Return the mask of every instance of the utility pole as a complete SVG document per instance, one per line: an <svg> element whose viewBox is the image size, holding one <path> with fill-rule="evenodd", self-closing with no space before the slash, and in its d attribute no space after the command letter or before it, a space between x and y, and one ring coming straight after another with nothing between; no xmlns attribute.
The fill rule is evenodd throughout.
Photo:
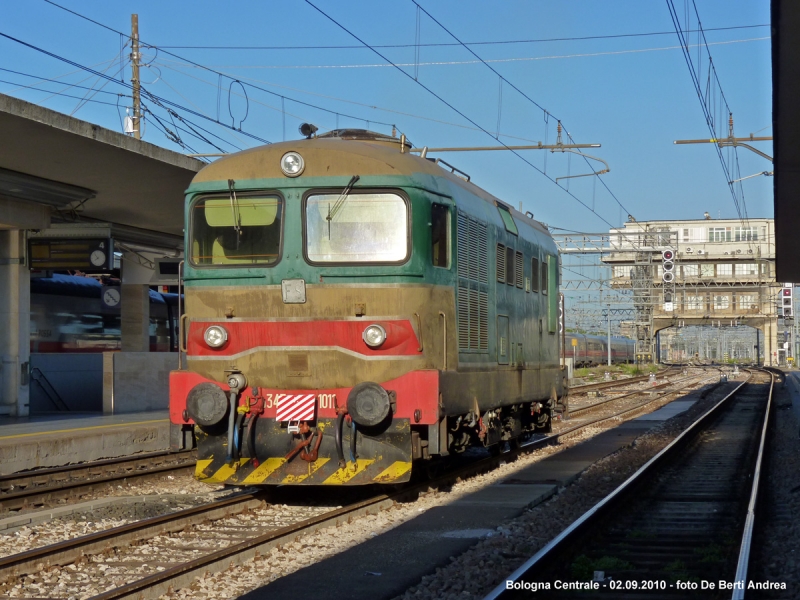
<svg viewBox="0 0 800 600"><path fill-rule="evenodd" d="M611 366L612 362L611 341L610 315L610 303L607 306L607 344L608 348L607 353L607 366Z"/></svg>
<svg viewBox="0 0 800 600"><path fill-rule="evenodd" d="M140 91L140 83L139 66L140 58L139 43L138 20L138 14L131 14L131 38L132 50L130 55L132 70L131 80L133 95L133 114L132 118L133 124L133 134L136 139L141 139L141 114Z"/></svg>

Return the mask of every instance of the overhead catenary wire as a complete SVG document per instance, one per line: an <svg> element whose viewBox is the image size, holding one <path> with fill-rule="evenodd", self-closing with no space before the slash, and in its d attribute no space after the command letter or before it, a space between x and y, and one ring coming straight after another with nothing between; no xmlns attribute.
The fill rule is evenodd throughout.
<svg viewBox="0 0 800 600"><path fill-rule="evenodd" d="M322 15L359 42L370 49L382 59L388 63L392 64L398 71L421 87L448 107L487 135L495 139L491 133L431 89L398 66L385 56L322 10L309 0L304 1ZM515 150L509 148L509 151L567 193L571 197L595 215L610 227L614 227L611 223L572 193L556 183L552 178L548 176L540 169ZM499 140L500 144L508 148L508 146L503 142Z"/></svg>
<svg viewBox="0 0 800 600"><path fill-rule="evenodd" d="M361 121L376 123L388 127L394 127L396 124L374 120L368 120L362 117L346 114L324 107L305 102L304 101L286 96L286 100L334 115L340 114L349 118ZM114 33L121 34L122 32L109 26L59 4L51 0L42 0L51 5ZM156 45L148 43L142 40L142 44L152 48L161 48L161 51L167 54L199 68L218 75L227 76L217 70L194 61L185 58L177 54ZM250 83L246 83L249 87L280 98L281 94L272 91Z"/></svg>
<svg viewBox="0 0 800 600"><path fill-rule="evenodd" d="M243 77L239 77L240 80L265 84L277 88L290 90L314 96L354 105L411 118L473 131L481 131L481 129L470 125L437 119L417 114L360 102L327 94L323 94L259 79ZM223 89L219 85L186 72L168 64L179 65L189 65L178 61L165 61L161 59L158 64L163 67L185 76L196 80L219 89ZM501 132L500 137L535 143L541 141ZM280 112L283 110L251 98L253 102ZM288 116L300 117L287 112ZM337 115L336 127L338 130L338 113ZM545 146L548 138L545 138Z"/></svg>
<svg viewBox="0 0 800 600"><path fill-rule="evenodd" d="M666 0L667 5L676 33L681 44L685 61L689 70L695 92L699 100L708 129L714 139L725 137L720 135L716 128L719 123L719 119L715 119L709 108L708 93L704 94L700 81L700 71L695 66L689 48L688 29L681 26L680 19L673 0ZM732 113L717 75L700 20L696 5L692 0L692 4L697 19L698 47L701 46L700 41L701 36L708 58L707 89L711 92L718 93L720 104L729 115ZM732 182L735 178L731 173L718 143L714 145L721 165L738 215L744 224L747 220L747 214L743 190L740 182L741 203ZM689 5L687 0L685 6L685 18L688 25L689 17ZM737 171L738 169L738 154L734 146L734 153L737 159ZM700 61L700 48L698 48L698 65ZM712 97L712 105L717 103ZM712 87L712 78L716 85Z"/></svg>
<svg viewBox="0 0 800 600"><path fill-rule="evenodd" d="M619 34L547 38L512 40L476 41L465 42L468 46L496 45L508 45L576 41L600 40L672 35L675 31L665 31L661 32L647 32ZM161 49L190 49L213 50L326 50L349 49L364 50L365 46L355 45L317 45L295 46L258 46L224 45L161 45ZM374 45L373 48L389 49L393 48L442 47L460 46L460 43L443 43L385 44ZM707 28L706 31L722 31L761 28L769 28L770 24L758 24L756 25L745 25L711 28Z"/></svg>
<svg viewBox="0 0 800 600"><path fill-rule="evenodd" d="M29 89L32 91L36 91L44 93L50 93L51 95L80 100L84 97L69 94L53 92L51 90L37 89L30 86L23 86L17 89ZM116 106L115 103L92 99L87 102L111 106ZM17 85L17 82L14 82L0 79L0 83L3 83L13 85ZM113 94L122 97L130 97L123 94Z"/></svg>
<svg viewBox="0 0 800 600"><path fill-rule="evenodd" d="M471 48L460 40L455 34L446 27L415 0L410 1L419 8L442 29L495 74L500 78L501 84L504 82L511 87L524 98L542 111L548 114L552 114L517 86L511 82L489 64ZM620 207L627 214L632 214L624 206L601 178L601 182L608 192ZM589 162L587 157L582 153L578 152L576 153L583 157L588 167L594 172L594 169ZM574 143L573 138L565 128L566 136ZM562 119L556 119L563 125ZM599 178L599 174L595 174L594 178ZM499 115L498 117L498 130L499 128ZM591 211L595 212L592 206Z"/></svg>
<svg viewBox="0 0 800 600"><path fill-rule="evenodd" d="M124 86L128 89L132 89L131 83L121 82L91 68L39 47L14 37L6 33L0 32L0 36L41 53L76 67L84 70L104 79L109 79L120 85ZM223 127L237 131L251 138L266 144L272 143L265 139L245 131L234 128L212 118L185 107L177 103L155 95L146 91L148 97L152 100L156 100L169 105L177 109L213 122Z"/></svg>
<svg viewBox="0 0 800 600"><path fill-rule="evenodd" d="M570 54L486 59L482 61L478 60L447 60L420 62L399 62L394 64L401 67L413 67L417 69L421 66L461 66L484 63L512 63L562 59L585 58L677 50L681 50L683 46L663 46L661 47L578 53ZM324 69L374 69L391 68L391 65L376 63L364 63L358 64L346 63L344 64L320 64L310 65L294 64L290 65L270 64L249 65L243 64L205 65L201 68L213 68L218 69L229 68L257 70ZM714 42L708 42L709 46L737 44L771 40L770 36ZM692 44L688 47L701 47L706 44Z"/></svg>

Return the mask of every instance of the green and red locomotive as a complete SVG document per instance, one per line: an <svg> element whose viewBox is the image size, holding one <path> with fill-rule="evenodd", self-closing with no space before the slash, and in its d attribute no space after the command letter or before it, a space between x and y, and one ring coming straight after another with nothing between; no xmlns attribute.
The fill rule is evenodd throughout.
<svg viewBox="0 0 800 600"><path fill-rule="evenodd" d="M409 480L414 464L474 445L493 446L549 427L555 404L565 391L565 375L559 363L558 250L547 229L439 163L413 154L407 141L361 130L337 130L317 137L256 148L219 159L199 172L186 193L185 308L180 339L186 350L186 368L170 374L170 413L173 448L198 445L197 479L237 485L398 483Z"/></svg>

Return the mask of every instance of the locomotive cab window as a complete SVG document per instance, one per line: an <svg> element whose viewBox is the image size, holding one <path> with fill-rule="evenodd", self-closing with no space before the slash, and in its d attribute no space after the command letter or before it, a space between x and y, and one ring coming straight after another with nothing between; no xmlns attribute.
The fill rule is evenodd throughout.
<svg viewBox="0 0 800 600"><path fill-rule="evenodd" d="M192 205L190 219L191 241L191 263L200 266L229 266L234 265L249 266L253 265L268 266L276 263L279 257L281 240L283 199L276 195L240 195L236 197L206 197L200 199Z"/></svg>
<svg viewBox="0 0 800 600"><path fill-rule="evenodd" d="M431 229L432 251L432 264L437 267L450 268L450 212L448 206L434 203L431 207Z"/></svg>
<svg viewBox="0 0 800 600"><path fill-rule="evenodd" d="M305 202L305 216L306 256L310 263L399 263L407 258L409 245L407 204L403 197L394 193L351 193L346 195L341 193L322 193L309 195Z"/></svg>

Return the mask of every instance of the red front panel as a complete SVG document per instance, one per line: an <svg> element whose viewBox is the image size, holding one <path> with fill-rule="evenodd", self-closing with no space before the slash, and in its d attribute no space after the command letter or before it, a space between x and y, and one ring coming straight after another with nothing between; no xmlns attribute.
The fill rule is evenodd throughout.
<svg viewBox="0 0 800 600"><path fill-rule="evenodd" d="M418 370L389 381L380 383L385 389L396 393L397 407L396 418L407 418L414 424L435 424L438 420L439 372L435 370ZM314 394L317 398L317 416L321 418L336 418L335 406L346 406L347 398L351 388L344 388L309 390L298 389L292 390L282 390L262 387L258 390L258 396L264 398L264 416L275 419L278 402L287 395L303 395ZM186 407L186 399L189 392L194 386L209 380L191 371L171 371L170 376L170 419L173 424L184 424L192 421L184 421L183 412ZM239 404L253 401L253 388L249 387L241 394ZM212 381L227 393L229 389L226 385ZM413 416L417 410L421 411L419 421Z"/></svg>

